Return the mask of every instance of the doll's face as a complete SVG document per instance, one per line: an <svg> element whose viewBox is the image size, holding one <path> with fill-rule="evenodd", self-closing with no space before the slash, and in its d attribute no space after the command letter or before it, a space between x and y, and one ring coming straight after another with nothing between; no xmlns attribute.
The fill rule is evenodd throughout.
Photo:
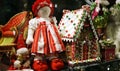
<svg viewBox="0 0 120 71"><path fill-rule="evenodd" d="M51 11L50 7L46 6L41 8L38 10L38 16L43 17L45 18L50 16Z"/></svg>

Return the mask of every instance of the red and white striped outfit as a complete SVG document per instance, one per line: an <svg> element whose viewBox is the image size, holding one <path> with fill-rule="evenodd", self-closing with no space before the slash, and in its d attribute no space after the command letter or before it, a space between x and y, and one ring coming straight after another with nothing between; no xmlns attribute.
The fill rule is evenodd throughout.
<svg viewBox="0 0 120 71"><path fill-rule="evenodd" d="M56 27L55 26L54 21L51 21L50 17L49 19L41 18L33 18L35 19L31 19L29 23L29 29L33 29L34 31L34 40L32 44L32 47L31 52L34 53L48 54L49 53L61 52L65 50L64 44L63 44L60 36Z"/></svg>

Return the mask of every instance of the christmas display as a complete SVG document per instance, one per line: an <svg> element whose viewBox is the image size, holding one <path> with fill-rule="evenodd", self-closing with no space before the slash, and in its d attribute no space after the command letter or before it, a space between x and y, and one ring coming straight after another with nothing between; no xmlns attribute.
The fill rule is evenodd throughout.
<svg viewBox="0 0 120 71"><path fill-rule="evenodd" d="M36 71L47 71L48 69L55 70L61 70L64 66L64 62L59 57L59 53L65 51L65 48L60 36L56 27L57 20L56 19L53 15L54 11L54 7L51 1L49 0L36 0L33 5L32 8L32 10L34 14L36 17L30 20L29 22L28 31L28 35L26 41L27 45L30 45L32 42L31 53L31 54L35 56L33 64L33 69ZM49 61L48 63L46 62ZM49 66L50 64L50 68Z"/></svg>
<svg viewBox="0 0 120 71"><path fill-rule="evenodd" d="M120 56L119 48L119 21L120 5L119 0L116 0L116 2L113 6L109 7L112 3L107 0L97 0L93 1L87 0L84 1L88 4L83 5L79 8L71 10L67 9L63 9L63 13L62 17L58 23L58 21L54 15L55 9L58 5L54 3L50 0L35 0L31 6L32 12L27 11L23 11L14 15L5 25L0 25L0 63L6 64L8 66L5 71L17 71L15 70L24 71L110 71L114 71L109 67L113 67L118 68L113 70L118 71L120 62L118 64L119 60ZM106 62L111 62L115 63L113 64L109 64ZM118 66L114 66L114 64L119 65ZM0 65L0 71L2 66ZM109 65L104 65L107 64ZM89 68L92 67L94 68Z"/></svg>

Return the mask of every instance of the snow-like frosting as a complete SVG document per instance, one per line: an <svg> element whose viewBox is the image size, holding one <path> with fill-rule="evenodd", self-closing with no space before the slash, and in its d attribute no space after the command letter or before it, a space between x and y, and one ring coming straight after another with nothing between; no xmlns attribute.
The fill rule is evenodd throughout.
<svg viewBox="0 0 120 71"><path fill-rule="evenodd" d="M68 41L74 41L72 40L73 38L73 37L75 34L78 24L81 24L80 21L83 15L84 10L82 9L77 9L79 10L70 11L66 13L65 12L59 24L58 29L60 32L61 37L62 35L63 40ZM66 38L66 39L65 40L65 38ZM70 39L71 40L69 40L69 39Z"/></svg>

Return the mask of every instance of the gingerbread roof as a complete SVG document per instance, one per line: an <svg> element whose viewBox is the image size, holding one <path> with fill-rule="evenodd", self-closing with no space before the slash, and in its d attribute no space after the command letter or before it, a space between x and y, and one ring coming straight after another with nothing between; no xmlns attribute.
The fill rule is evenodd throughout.
<svg viewBox="0 0 120 71"><path fill-rule="evenodd" d="M65 11L63 15L61 20L60 21L59 26L58 24L58 29L60 33L60 35L61 35L63 40L66 41L72 42L71 41L73 42L74 41L74 37L78 38L77 37L77 35L81 33L81 28L82 30L85 21L87 17L92 18L90 16L85 10L81 9L76 9L78 10L69 11ZM91 25L96 38L98 39L98 37L92 22L93 21L89 19L90 21L90 25ZM77 32L78 30L78 34Z"/></svg>

